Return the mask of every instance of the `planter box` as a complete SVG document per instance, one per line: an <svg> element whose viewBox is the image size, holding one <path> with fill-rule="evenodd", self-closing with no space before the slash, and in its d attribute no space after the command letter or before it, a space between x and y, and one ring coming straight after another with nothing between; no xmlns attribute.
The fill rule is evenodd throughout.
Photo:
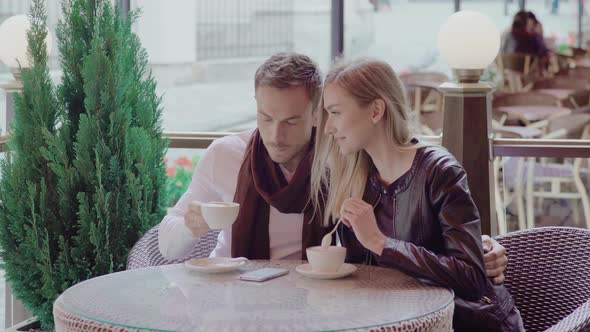
<svg viewBox="0 0 590 332"><path fill-rule="evenodd" d="M40 328L40 322L34 318L30 318L20 323L6 329L6 332L10 332L29 331L45 331Z"/></svg>

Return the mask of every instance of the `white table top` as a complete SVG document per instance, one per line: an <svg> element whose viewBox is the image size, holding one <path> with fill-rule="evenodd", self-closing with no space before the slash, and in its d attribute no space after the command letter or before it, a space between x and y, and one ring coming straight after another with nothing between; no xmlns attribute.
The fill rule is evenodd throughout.
<svg viewBox="0 0 590 332"><path fill-rule="evenodd" d="M454 296L450 290L425 285L397 270L360 265L352 275L341 279L325 280L312 279L301 275L294 270L302 261L250 261L238 271L220 274L203 274L189 270L182 265L172 265L127 271L108 275L82 282L66 290L56 301L56 305L67 313L94 322L130 328L175 331L274 331L295 330L308 331L354 329L384 326L406 321L410 324L413 319L423 319L444 310L452 310ZM260 283L238 280L239 275L247 271L269 266L289 268L288 275Z"/></svg>

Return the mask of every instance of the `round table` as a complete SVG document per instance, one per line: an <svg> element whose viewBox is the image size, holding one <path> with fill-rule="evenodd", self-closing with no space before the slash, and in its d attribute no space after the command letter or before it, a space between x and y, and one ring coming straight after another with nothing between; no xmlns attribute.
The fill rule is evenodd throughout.
<svg viewBox="0 0 590 332"><path fill-rule="evenodd" d="M574 89L569 89L549 88L544 88L540 89L537 89L533 91L537 92L550 95L554 97L560 101L564 101L566 100L575 93L578 91Z"/></svg>
<svg viewBox="0 0 590 332"><path fill-rule="evenodd" d="M99 277L82 282L66 290L54 303L54 314L56 331L119 331L142 330L175 331L320 331L324 330L389 331L452 331L453 291L426 285L396 270L362 265L352 275L342 279L322 280L305 277L294 270L303 261L276 261L250 261L239 270L221 274L203 274L189 270L181 264L125 271ZM239 280L238 276L246 271L264 267L280 267L290 269L289 274L264 282L251 282Z"/></svg>
<svg viewBox="0 0 590 332"><path fill-rule="evenodd" d="M524 122L526 124L533 122L547 119L553 117L571 114L571 110L567 108L556 106L528 105L516 105L514 106L502 106L494 108L494 111L506 114L510 117L517 118Z"/></svg>

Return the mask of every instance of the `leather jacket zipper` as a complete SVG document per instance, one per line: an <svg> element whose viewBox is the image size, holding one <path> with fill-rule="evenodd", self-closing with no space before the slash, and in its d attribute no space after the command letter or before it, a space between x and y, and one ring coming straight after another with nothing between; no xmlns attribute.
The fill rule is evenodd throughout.
<svg viewBox="0 0 590 332"><path fill-rule="evenodd" d="M397 199L395 195L393 198L393 204L392 223L392 236L395 237L396 235L396 221L397 203Z"/></svg>
<svg viewBox="0 0 590 332"><path fill-rule="evenodd" d="M365 259L365 264L370 266L373 262L373 253L369 250L365 248L364 248L366 252ZM375 202L372 205L374 210L376 207L379 203L382 196L382 192L381 194L380 192Z"/></svg>

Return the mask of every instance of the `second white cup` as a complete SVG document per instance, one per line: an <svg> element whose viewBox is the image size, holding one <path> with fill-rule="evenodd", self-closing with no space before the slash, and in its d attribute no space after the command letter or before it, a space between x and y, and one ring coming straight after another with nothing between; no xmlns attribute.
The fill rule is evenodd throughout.
<svg viewBox="0 0 590 332"><path fill-rule="evenodd" d="M307 258L311 266L312 271L322 273L330 273L337 272L344 263L346 256L346 247L334 246L325 247L319 246L311 247L306 249Z"/></svg>

